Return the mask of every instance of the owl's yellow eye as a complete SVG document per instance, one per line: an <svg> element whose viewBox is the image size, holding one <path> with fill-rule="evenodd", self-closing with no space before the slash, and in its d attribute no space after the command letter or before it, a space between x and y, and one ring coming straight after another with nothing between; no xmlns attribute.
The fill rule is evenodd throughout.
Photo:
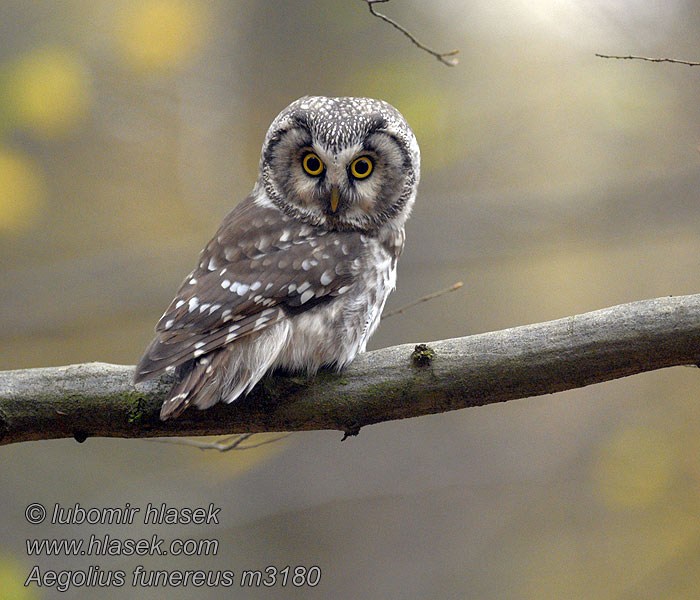
<svg viewBox="0 0 700 600"><path fill-rule="evenodd" d="M371 159L367 156L363 156L356 159L351 163L350 167L350 171L353 177L357 179L363 179L367 177L372 173L373 167L373 163Z"/></svg>
<svg viewBox="0 0 700 600"><path fill-rule="evenodd" d="M321 175L324 169L324 165L320 158L313 152L308 152L302 160L302 165L305 172L310 175L315 177Z"/></svg>

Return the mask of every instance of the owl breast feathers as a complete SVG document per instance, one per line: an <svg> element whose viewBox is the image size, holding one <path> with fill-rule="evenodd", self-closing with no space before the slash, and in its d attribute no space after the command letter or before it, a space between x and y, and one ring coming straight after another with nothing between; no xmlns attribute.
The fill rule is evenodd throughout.
<svg viewBox="0 0 700 600"><path fill-rule="evenodd" d="M188 276L156 327L156 335L136 368L136 383L176 368L177 380L161 410L161 419L175 418L192 403L202 410L220 401L229 403L249 392L267 371L277 368L315 373L322 365L342 368L363 350L377 326L387 297L396 284L396 263L404 244L404 225L414 201L419 177L419 152L416 139L401 114L386 102L362 98L303 97L285 108L270 126L262 149L259 177L252 193L225 218L216 234L201 253L198 265Z"/></svg>

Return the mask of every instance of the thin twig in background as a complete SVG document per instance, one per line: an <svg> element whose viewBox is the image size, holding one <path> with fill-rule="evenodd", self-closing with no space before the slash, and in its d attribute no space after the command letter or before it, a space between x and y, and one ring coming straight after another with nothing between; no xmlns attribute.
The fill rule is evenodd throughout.
<svg viewBox="0 0 700 600"><path fill-rule="evenodd" d="M427 295L403 306L398 309L391 311L382 315L382 320L392 316L403 313L403 312L420 304L436 298L459 289L464 285L463 282L458 282L447 288Z"/></svg>
<svg viewBox="0 0 700 600"><path fill-rule="evenodd" d="M689 66L700 66L700 62L696 62L677 59L669 58L659 58L629 55L624 56L612 55L608 55L597 53L594 55L597 57L609 59L632 60L640 60L650 62L655 62L659 63L664 62L677 64L681 64Z"/></svg>
<svg viewBox="0 0 700 600"><path fill-rule="evenodd" d="M373 5L377 3L387 3L391 0L365 0L368 6L370 13L389 24L402 33L416 46L435 57L442 63L448 66L454 66L458 64L458 58L455 56L459 53L458 49L443 53L438 52L420 42L406 29L398 23L389 17L376 11Z"/></svg>
<svg viewBox="0 0 700 600"><path fill-rule="evenodd" d="M243 443L251 438L255 433L247 433L229 436L214 442L205 442L197 440L172 437L154 438L148 439L147 441L162 443L168 443L195 447L201 450L208 450L213 449L222 452L233 450L247 450L259 447L268 444L276 442L292 434L287 434L264 440L256 443L243 445Z"/></svg>

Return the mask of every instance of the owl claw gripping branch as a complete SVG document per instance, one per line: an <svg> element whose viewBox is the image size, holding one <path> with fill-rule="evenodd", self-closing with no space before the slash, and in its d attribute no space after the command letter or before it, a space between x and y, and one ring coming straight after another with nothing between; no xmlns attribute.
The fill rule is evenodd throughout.
<svg viewBox="0 0 700 600"><path fill-rule="evenodd" d="M251 194L226 217L155 328L157 333L136 368L136 383L176 368L177 380L161 410L161 420L176 417L191 404L203 410L221 401L229 403L248 393L267 372L277 367L314 373L323 365L342 368L364 349L377 326L387 297L396 285L396 263L405 242L404 226L416 196L420 167L419 145L400 112L384 101L362 98L303 97L286 107L269 127L263 146L258 179Z"/></svg>

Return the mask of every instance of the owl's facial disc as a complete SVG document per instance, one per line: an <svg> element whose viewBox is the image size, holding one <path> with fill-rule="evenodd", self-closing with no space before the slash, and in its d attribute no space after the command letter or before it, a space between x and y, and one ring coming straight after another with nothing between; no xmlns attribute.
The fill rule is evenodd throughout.
<svg viewBox="0 0 700 600"><path fill-rule="evenodd" d="M411 210L419 175L419 153L415 138L399 112L384 102L368 99L307 97L300 99L284 110L272 124L263 147L260 180L269 198L288 215L308 223L337 230L374 231L391 221L393 226L401 226Z"/></svg>

